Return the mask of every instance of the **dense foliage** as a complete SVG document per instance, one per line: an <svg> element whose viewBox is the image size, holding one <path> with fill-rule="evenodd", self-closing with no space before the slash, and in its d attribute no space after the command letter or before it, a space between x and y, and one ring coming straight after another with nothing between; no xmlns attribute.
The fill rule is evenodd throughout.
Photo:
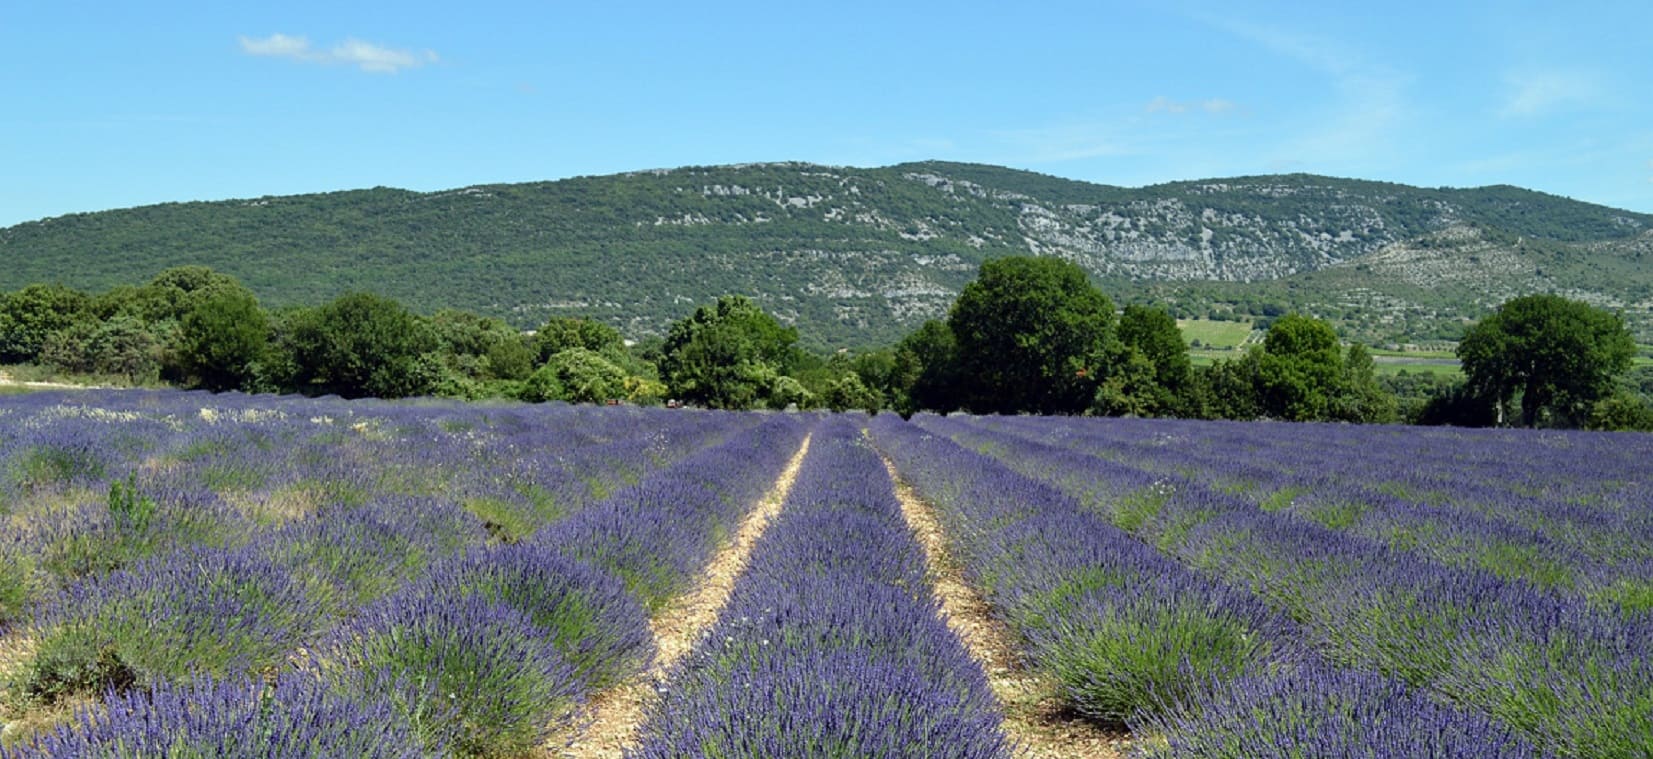
<svg viewBox="0 0 1653 759"><path fill-rule="evenodd" d="M947 320L955 339L956 391L966 408L979 413L1078 413L1089 403L1097 372L1114 329L1113 303L1089 282L1083 270L1069 262L1051 258L1011 257L984 262L977 279L964 287Z"/></svg>
<svg viewBox="0 0 1653 759"><path fill-rule="evenodd" d="M699 307L688 317L673 324L661 348L660 370L669 387L684 400L714 408L736 409L751 408L764 404L774 393L777 381L791 367L793 345L797 340L797 330L783 326L749 299L742 296L724 296L712 304Z"/></svg>
<svg viewBox="0 0 1653 759"><path fill-rule="evenodd" d="M1619 316L1551 295L1520 298L1470 330L1461 350L1470 380L1456 384L1427 377L1379 377L1371 351L1359 342L1345 346L1329 321L1287 312L1269 320L1261 341L1207 365L1195 365L1178 323L1165 308L1130 303L1116 319L1110 299L1073 264L1053 258L1006 257L986 261L945 320L929 320L889 348L817 355L801 348L798 332L745 296L725 296L697 308L671 325L667 337L631 344L613 327L591 319L555 316L533 332L518 331L503 320L446 308L426 318L385 297L355 292L317 308L268 311L236 280L198 265L163 272L145 286L92 294L38 285L0 296L0 344L45 370L84 375L115 384L172 384L195 388L389 398L430 395L477 399L653 404L667 400L720 409L893 409L907 416L921 410L1310 421L1391 422L1485 426L1504 423L1503 407L1517 398L1524 404L1523 424L1602 429L1653 428L1653 383L1625 375L1634 348Z"/></svg>
<svg viewBox="0 0 1653 759"><path fill-rule="evenodd" d="M1302 175L1201 180L1130 189L1078 182L991 166L930 162L871 169L790 164L707 167L418 193L386 188L206 203L178 203L61 217L0 229L0 291L48 281L93 291L141 281L166 268L198 263L237 277L271 307L317 307L350 292L372 291L429 313L450 307L503 319L522 330L554 317L583 316L616 326L633 339L663 334L683 306L741 292L790 321L811 350L887 345L928 319L941 318L979 263L997 256L1039 254L1078 260L1116 300L1159 304L1179 316L1238 313L1269 317L1296 310L1330 320L1350 338L1376 344L1455 338L1465 318L1478 318L1501 300L1535 291L1589 293L1603 302L1633 304L1653 296L1653 269L1647 266L1653 217L1509 187L1450 190ZM1375 254L1397 244L1427 254L1421 271ZM1653 319L1641 310L1629 315L1638 334L1653 342Z"/></svg>
<svg viewBox="0 0 1653 759"><path fill-rule="evenodd" d="M1511 300L1467 332L1458 349L1470 390L1492 401L1501 421L1505 406L1519 399L1522 426L1537 426L1545 416L1573 427L1588 417L1596 403L1612 394L1616 379L1630 368L1636 347L1620 316L1582 303L1551 295L1534 295Z"/></svg>

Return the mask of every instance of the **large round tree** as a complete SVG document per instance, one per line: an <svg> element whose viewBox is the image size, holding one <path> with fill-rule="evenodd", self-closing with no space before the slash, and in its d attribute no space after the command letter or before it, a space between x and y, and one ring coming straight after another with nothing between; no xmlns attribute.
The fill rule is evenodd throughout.
<svg viewBox="0 0 1653 759"><path fill-rule="evenodd" d="M433 390L436 374L422 356L437 349L437 338L424 321L393 300L365 293L352 293L314 310L297 313L288 320L282 346L291 365L291 389L308 394L335 394L348 398L366 397L397 398L424 394Z"/></svg>
<svg viewBox="0 0 1653 759"><path fill-rule="evenodd" d="M1536 426L1542 421L1575 426L1587 417L1595 403L1613 392L1615 378L1630 368L1636 348L1620 316L1587 304L1554 295L1532 295L1513 299L1468 330L1457 350L1470 389L1480 397L1489 398L1496 404L1498 422L1503 423L1505 406L1519 400L1523 426Z"/></svg>
<svg viewBox="0 0 1653 759"><path fill-rule="evenodd" d="M778 377L788 369L797 334L795 329L781 325L751 300L743 296L724 296L715 303L698 307L692 315L671 325L661 351L660 372L671 392L683 401L723 409L744 409L756 407L766 401Z"/></svg>
<svg viewBox="0 0 1653 759"><path fill-rule="evenodd" d="M1083 270L1071 262L1048 257L1007 257L984 262L977 279L966 286L951 310L948 324L956 340L957 375L965 407L977 413L1080 413L1091 401L1115 314L1111 301L1089 282Z"/></svg>
<svg viewBox="0 0 1653 759"><path fill-rule="evenodd" d="M235 288L223 288L204 295L185 314L182 321L177 351L178 359L191 384L216 392L252 386L268 348L270 329L269 319L251 292Z"/></svg>

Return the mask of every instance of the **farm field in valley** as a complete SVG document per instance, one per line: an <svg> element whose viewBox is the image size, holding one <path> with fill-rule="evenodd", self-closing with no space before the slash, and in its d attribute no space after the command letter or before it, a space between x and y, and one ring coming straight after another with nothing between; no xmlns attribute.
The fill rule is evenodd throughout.
<svg viewBox="0 0 1653 759"><path fill-rule="evenodd" d="M274 757L722 757L1646 757L1653 729L1653 436L1633 434L1079 418L786 414L613 407L399 403L151 391L42 392L0 398L0 757L178 755L249 744Z"/></svg>

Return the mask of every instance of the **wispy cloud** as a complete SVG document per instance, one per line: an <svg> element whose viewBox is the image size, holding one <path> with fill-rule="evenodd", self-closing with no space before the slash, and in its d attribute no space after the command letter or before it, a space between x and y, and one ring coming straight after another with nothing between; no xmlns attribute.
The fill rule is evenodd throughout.
<svg viewBox="0 0 1653 759"><path fill-rule="evenodd" d="M1412 77L1400 70L1362 55L1354 44L1280 26L1203 15L1196 18L1280 56L1291 59L1328 79L1335 97L1309 130L1288 136L1277 148L1273 161L1316 167L1343 166L1375 158L1389 150L1394 135L1412 111L1406 94Z"/></svg>
<svg viewBox="0 0 1653 759"><path fill-rule="evenodd" d="M1232 101L1221 98L1214 98L1198 101L1178 101L1162 95L1154 98L1144 108L1147 113L1181 114L1196 111L1217 115L1233 112L1239 107Z"/></svg>
<svg viewBox="0 0 1653 759"><path fill-rule="evenodd" d="M283 58L308 63L358 66L363 71L375 73L393 73L439 61L438 55L432 50L416 51L391 48L350 38L327 48L313 47L306 37L276 33L262 38L238 37L243 53L254 56Z"/></svg>
<svg viewBox="0 0 1653 759"><path fill-rule="evenodd" d="M1070 122L1048 126L993 132L991 138L1012 154L1001 162L1012 165L1052 163L1132 154L1137 152L1117 135L1113 126L1105 123L1081 122Z"/></svg>
<svg viewBox="0 0 1653 759"><path fill-rule="evenodd" d="M1548 70L1532 72L1513 72L1505 76L1507 95L1498 114L1506 118L1540 116L1556 110L1593 103L1603 96L1605 89L1600 77L1592 72L1580 70Z"/></svg>

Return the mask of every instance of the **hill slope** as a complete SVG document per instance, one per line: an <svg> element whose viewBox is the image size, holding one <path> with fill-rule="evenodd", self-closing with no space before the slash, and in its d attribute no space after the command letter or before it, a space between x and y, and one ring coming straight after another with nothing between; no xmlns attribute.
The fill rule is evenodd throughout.
<svg viewBox="0 0 1653 759"><path fill-rule="evenodd" d="M1188 313L1303 309L1334 319L1351 338L1383 342L1456 337L1463 322L1517 293L1552 290L1624 310L1644 340L1653 330L1653 217L1509 187L1449 191L1301 174L1172 183L1135 189L1092 184L992 166L928 162L865 170L794 163L689 168L421 193L386 188L238 201L170 204L53 218L0 229L0 291L48 280L94 290L144 281L165 267L196 262L235 275L270 305L314 304L356 288L390 295L426 312L448 306L503 316L527 328L556 313L600 316L634 336L655 333L699 303L725 293L746 293L797 327L817 347L887 342L924 319L940 315L987 257L1030 252L1066 257L1083 265L1118 302L1160 300Z"/></svg>

